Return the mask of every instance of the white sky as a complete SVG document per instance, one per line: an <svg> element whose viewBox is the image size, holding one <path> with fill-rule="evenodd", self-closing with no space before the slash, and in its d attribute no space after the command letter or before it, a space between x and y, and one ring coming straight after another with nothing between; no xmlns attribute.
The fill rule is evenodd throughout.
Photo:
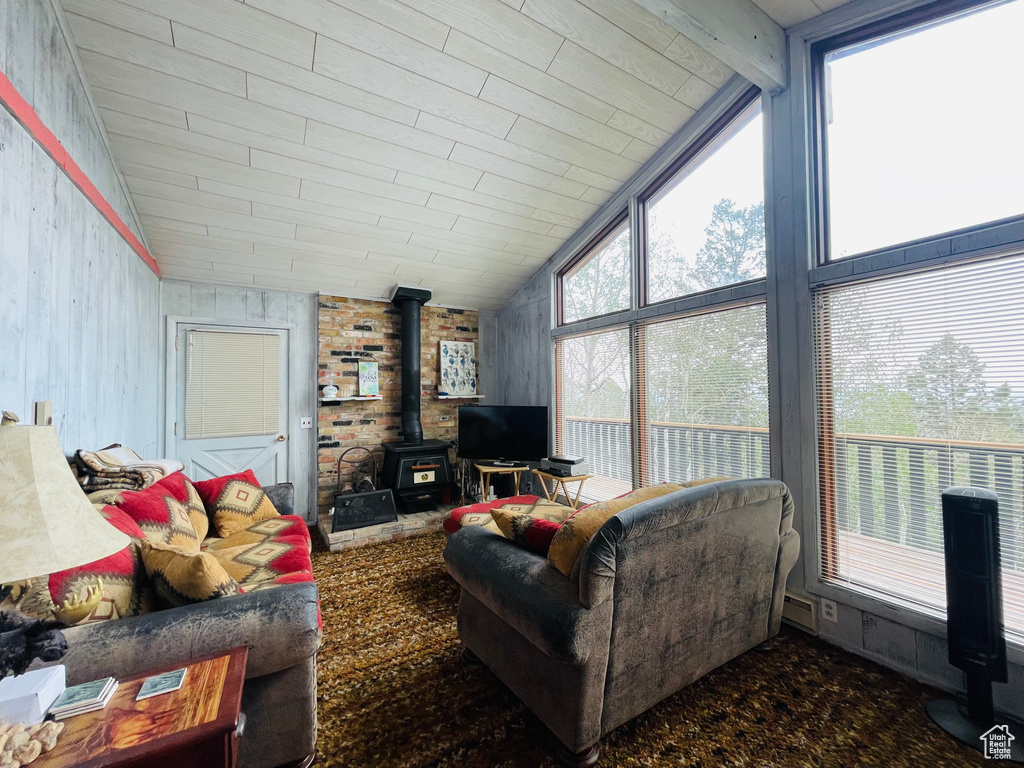
<svg viewBox="0 0 1024 768"><path fill-rule="evenodd" d="M1016 1L899 38L831 62L832 122L828 130L829 173L832 256L836 258L1024 213L1024 2Z"/></svg>
<svg viewBox="0 0 1024 768"><path fill-rule="evenodd" d="M681 255L692 265L696 254L706 241L705 229L711 221L713 206L723 198L731 199L740 207L746 207L764 201L763 156L763 123L761 115L758 111L756 116L725 144L698 165L691 164L692 171L649 208L651 227L670 230Z"/></svg>

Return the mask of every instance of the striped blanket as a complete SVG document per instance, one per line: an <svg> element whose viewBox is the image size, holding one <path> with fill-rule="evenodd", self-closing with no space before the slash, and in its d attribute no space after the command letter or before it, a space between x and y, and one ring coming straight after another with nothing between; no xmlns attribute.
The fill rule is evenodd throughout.
<svg viewBox="0 0 1024 768"><path fill-rule="evenodd" d="M114 444L99 451L77 450L71 465L79 483L87 493L100 490L141 490L154 484L166 476L184 468L181 462L174 460L143 460L137 453L118 444Z"/></svg>

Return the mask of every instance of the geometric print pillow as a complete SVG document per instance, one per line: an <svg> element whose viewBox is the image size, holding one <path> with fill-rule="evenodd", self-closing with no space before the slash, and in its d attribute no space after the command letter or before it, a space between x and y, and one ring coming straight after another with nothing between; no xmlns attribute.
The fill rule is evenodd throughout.
<svg viewBox="0 0 1024 768"><path fill-rule="evenodd" d="M116 507L122 510L137 523L143 532L147 541L175 546L187 552L198 552L200 548L200 540L188 510L174 495L169 489L160 483L141 491L124 491L115 503Z"/></svg>
<svg viewBox="0 0 1024 768"><path fill-rule="evenodd" d="M270 499L262 489L251 470L241 473L199 482L194 484L219 537L227 537L256 523L280 516Z"/></svg>
<svg viewBox="0 0 1024 768"><path fill-rule="evenodd" d="M57 615L62 621L79 625L149 613L154 607L153 595L141 558L141 544L145 536L137 524L122 510L107 505L100 513L110 524L131 537L131 543L120 551L100 560L50 575L48 579L49 594L54 604L72 610L58 610ZM84 599L90 589L101 591L102 596L98 605L85 615L77 615L74 609L75 601Z"/></svg>
<svg viewBox="0 0 1024 768"><path fill-rule="evenodd" d="M155 609L154 596L141 559L141 544L144 534L126 513L108 505L99 512L111 525L132 538L130 544L120 551L94 562L63 571L17 583L9 598L0 603L0 610L17 612L31 618L53 621L56 614L63 624L79 625L143 614ZM89 604L81 603L90 595L90 591L101 590L100 602L89 611Z"/></svg>
<svg viewBox="0 0 1024 768"><path fill-rule="evenodd" d="M517 545L542 556L547 554L552 540L562 524L521 512L511 511L502 508L490 512L493 518L503 535Z"/></svg>
<svg viewBox="0 0 1024 768"><path fill-rule="evenodd" d="M517 502L506 503L491 512L493 517L495 511L525 515L530 517L560 524L573 514L574 510L570 507L557 502L539 498L534 501L525 503Z"/></svg>
<svg viewBox="0 0 1024 768"><path fill-rule="evenodd" d="M231 577L211 554L206 552L189 553L172 546L146 541L142 545L142 558L149 578L158 597L170 607L178 607L219 597L239 594L241 590L237 582Z"/></svg>
<svg viewBox="0 0 1024 768"><path fill-rule="evenodd" d="M156 485L171 493L171 495L185 507L193 527L200 542L206 538L209 532L210 522L203 503L198 492L191 481L181 472L176 472L159 481Z"/></svg>

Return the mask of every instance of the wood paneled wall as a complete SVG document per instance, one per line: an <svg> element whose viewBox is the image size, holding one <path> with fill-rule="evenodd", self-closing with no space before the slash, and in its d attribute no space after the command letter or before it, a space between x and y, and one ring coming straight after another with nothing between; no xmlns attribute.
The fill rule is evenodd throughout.
<svg viewBox="0 0 1024 768"><path fill-rule="evenodd" d="M17 412L25 424L30 421L33 400L52 400L55 419L65 453L120 442L151 458L157 450L157 420L158 278L7 111L0 110L0 408ZM123 219L138 232L90 107L78 70L54 10L47 0L0 3L0 67Z"/></svg>
<svg viewBox="0 0 1024 768"><path fill-rule="evenodd" d="M196 322L226 323L241 326L248 324L289 328L289 422L286 428L292 445L289 454L289 478L296 485L295 513L302 516L310 523L315 522L315 502L317 477L316 428L300 429L300 417L311 417L316 424L317 295L302 294L164 280L162 286L161 313L164 318L187 317ZM165 382L167 343L167 323L163 322L158 346L161 351L160 381ZM160 414L166 414L166 397L161 383ZM168 440L162 452L173 456L173 444ZM161 417L163 442L167 436L165 420Z"/></svg>

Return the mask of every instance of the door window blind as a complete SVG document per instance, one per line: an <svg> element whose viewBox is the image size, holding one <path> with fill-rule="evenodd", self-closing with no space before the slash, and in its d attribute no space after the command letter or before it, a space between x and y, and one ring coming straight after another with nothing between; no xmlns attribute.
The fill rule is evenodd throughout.
<svg viewBox="0 0 1024 768"><path fill-rule="evenodd" d="M584 483L582 498L592 501L609 499L633 489L633 462L631 405L633 379L629 328L558 339L556 343L557 378L556 385L556 445L559 453L583 456L588 461L593 478Z"/></svg>
<svg viewBox="0 0 1024 768"><path fill-rule="evenodd" d="M189 330L187 336L185 383L185 439L218 438L273 434L279 431L280 336L275 333L253 333Z"/></svg>
<svg viewBox="0 0 1024 768"><path fill-rule="evenodd" d="M646 449L641 460L645 484L685 481L715 476L766 477L770 475L768 428L768 389L766 307L761 303L640 326L639 369L642 373L642 440Z"/></svg>
<svg viewBox="0 0 1024 768"><path fill-rule="evenodd" d="M945 592L940 492L950 485L979 485L998 493L1006 630L1024 638L1024 310L1024 254L817 291L814 312L821 510L822 578L939 616L944 615Z"/></svg>

